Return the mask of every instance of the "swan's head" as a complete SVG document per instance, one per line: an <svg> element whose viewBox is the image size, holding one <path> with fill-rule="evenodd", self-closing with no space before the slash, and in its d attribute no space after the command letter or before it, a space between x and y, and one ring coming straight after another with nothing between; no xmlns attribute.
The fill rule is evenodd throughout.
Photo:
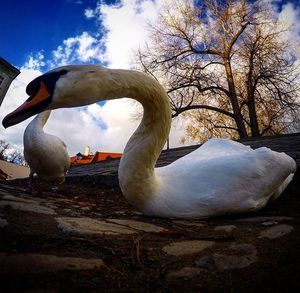
<svg viewBox="0 0 300 293"><path fill-rule="evenodd" d="M85 105L99 100L99 96L93 101L96 86L93 87L92 83L95 81L95 73L101 71L105 71L105 69L97 65L73 65L56 68L36 78L27 85L26 92L30 97L20 106L15 110L9 114L3 119L2 123L5 128L12 126L21 122L38 113L48 110L66 107L73 107Z"/></svg>

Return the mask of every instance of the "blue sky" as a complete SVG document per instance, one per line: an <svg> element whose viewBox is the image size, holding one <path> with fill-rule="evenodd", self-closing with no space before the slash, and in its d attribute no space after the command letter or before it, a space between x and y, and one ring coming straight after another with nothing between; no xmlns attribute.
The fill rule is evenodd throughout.
<svg viewBox="0 0 300 293"><path fill-rule="evenodd" d="M145 41L146 37L145 25L148 20L157 16L159 8L157 1L161 4L162 0L117 0L104 1L92 0L54 0L50 1L42 0L9 0L1 1L0 18L1 37L0 48L0 55L21 70L21 74L13 81L0 109L0 120L28 98L25 92L26 86L32 79L53 67L74 63L99 63L116 68L130 68L132 51L137 49L140 43ZM121 152L130 136L139 122L132 119L133 109L132 102L123 100L91 105L83 108L61 109L53 111L45 127L45 131L63 139L67 145L70 155L84 150L85 146L89 145L93 151L99 150ZM0 126L0 139L4 139L16 148L22 152L22 139L25 128L30 121L29 119L7 130Z"/></svg>
<svg viewBox="0 0 300 293"><path fill-rule="evenodd" d="M21 74L14 80L0 108L0 122L6 114L12 111L27 99L25 91L26 85L33 79L53 67L75 63L100 63L112 68L132 68L136 50L147 42L151 43L147 24L156 22L162 6L167 2L173 4L175 0L44 0L0 0L0 30L1 34L0 49L0 55L21 70ZM89 145L93 151L98 150L116 152L122 152L128 139L138 125L138 121L133 119L137 107L130 100L119 100L109 101L104 104L94 104L83 108L61 109L53 111L45 127L45 131L61 138L67 144L69 153L72 155L84 150L85 146ZM295 30L287 36L287 40L298 40L300 33L300 0L284 1L272 0L273 5L277 7L281 18L290 24L294 24ZM18 150L22 151L23 145L22 139L25 128L30 121L29 119L13 127L5 129L0 125L0 139L5 139ZM184 135L188 121L180 117L175 121L170 135L171 147L181 146L180 140Z"/></svg>
<svg viewBox="0 0 300 293"><path fill-rule="evenodd" d="M1 1L0 18L1 37L0 48L0 55L16 66L21 67L26 61L29 55L41 51L46 59L51 59L51 52L68 37L79 35L84 32L88 32L92 36L96 36L99 40L103 35L103 28L98 18L88 18L83 16L86 9L94 9L99 1L97 0L54 0L50 1L44 0L34 0L30 1L22 0L12 0L8 1ZM287 3L293 3L295 7L300 5L300 0L285 0L281 1L275 0L279 10ZM102 0L101 2L108 5L114 5L122 0ZM89 62L97 62L97 60L89 60Z"/></svg>
<svg viewBox="0 0 300 293"><path fill-rule="evenodd" d="M85 31L91 34L101 34L101 30L99 30L99 21L94 18L90 19L84 17L84 11L88 8L93 8L97 5L97 0L54 0L50 1L44 0L35 0L31 1L21 0L11 0L7 1L1 1L0 18L1 35L0 50L0 55L16 66L22 66L25 62L30 54L42 50L47 58L50 52L55 49L65 39L69 37L78 35ZM112 4L117 1L103 1L108 4Z"/></svg>

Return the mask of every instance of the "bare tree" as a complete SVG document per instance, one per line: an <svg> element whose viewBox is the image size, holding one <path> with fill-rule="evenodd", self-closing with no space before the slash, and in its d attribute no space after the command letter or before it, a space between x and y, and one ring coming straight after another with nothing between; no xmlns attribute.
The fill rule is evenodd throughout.
<svg viewBox="0 0 300 293"><path fill-rule="evenodd" d="M3 160L13 163L21 165L23 165L25 164L25 160L23 154L20 152L11 147L11 145L4 140L0 140L0 159Z"/></svg>
<svg viewBox="0 0 300 293"><path fill-rule="evenodd" d="M195 126L202 130L206 137L215 135L224 137L224 133L234 137L258 136L286 131L295 120L299 109L299 102L298 98L299 88L295 56L282 37L285 29L272 15L271 6L262 1L251 2L246 0L238 1L232 0L228 1L208 0L203 4L195 5L193 1L174 0L171 6L166 6L160 15L158 24L151 26L152 38L152 43L144 49L139 51L139 65L147 72L162 82L168 90L174 117L185 112L193 122L188 132L192 136L196 135Z"/></svg>
<svg viewBox="0 0 300 293"><path fill-rule="evenodd" d="M25 164L25 159L22 153L16 150L13 150L10 154L8 158L8 161L12 163L14 163L20 165L25 165L26 163Z"/></svg>
<svg viewBox="0 0 300 293"><path fill-rule="evenodd" d="M2 160L6 160L6 154L8 150L10 147L9 143L8 143L4 140L0 140L0 159Z"/></svg>

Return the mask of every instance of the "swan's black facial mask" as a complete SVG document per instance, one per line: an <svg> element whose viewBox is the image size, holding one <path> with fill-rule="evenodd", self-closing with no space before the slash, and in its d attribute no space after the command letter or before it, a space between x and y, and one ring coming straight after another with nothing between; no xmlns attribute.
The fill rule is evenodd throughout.
<svg viewBox="0 0 300 293"><path fill-rule="evenodd" d="M16 110L9 114L3 119L2 124L6 128L19 123L23 121L32 116L41 112L51 103L53 94L57 80L63 75L67 73L67 70L62 70L57 72L50 72L38 77L32 81L27 85L26 92L30 97L20 106Z"/></svg>

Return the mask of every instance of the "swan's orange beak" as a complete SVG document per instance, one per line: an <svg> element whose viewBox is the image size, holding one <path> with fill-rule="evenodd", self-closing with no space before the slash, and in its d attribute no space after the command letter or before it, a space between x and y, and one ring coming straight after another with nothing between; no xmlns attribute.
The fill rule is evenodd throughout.
<svg viewBox="0 0 300 293"><path fill-rule="evenodd" d="M5 128L12 126L21 122L36 114L41 112L51 103L51 99L52 95L51 94L42 80L38 91L35 95L30 96L24 103L15 110L9 114L3 119L2 123Z"/></svg>

